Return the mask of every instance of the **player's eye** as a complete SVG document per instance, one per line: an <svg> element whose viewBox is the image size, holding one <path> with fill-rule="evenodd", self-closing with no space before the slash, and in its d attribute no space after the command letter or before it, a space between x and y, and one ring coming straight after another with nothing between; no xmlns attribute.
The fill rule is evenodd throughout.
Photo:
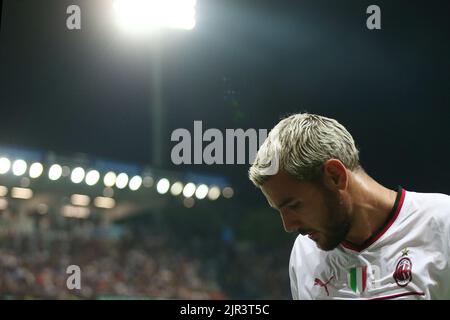
<svg viewBox="0 0 450 320"><path fill-rule="evenodd" d="M290 210L294 210L299 208L300 204L299 202L296 202L287 206Z"/></svg>

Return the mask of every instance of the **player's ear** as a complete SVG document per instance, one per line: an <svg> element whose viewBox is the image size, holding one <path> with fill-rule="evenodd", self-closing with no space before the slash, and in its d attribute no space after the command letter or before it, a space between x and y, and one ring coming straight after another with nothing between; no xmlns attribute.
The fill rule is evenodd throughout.
<svg viewBox="0 0 450 320"><path fill-rule="evenodd" d="M344 190L347 188L348 180L348 174L345 166L340 160L336 159L329 159L324 163L323 168L323 182L326 187L331 190Z"/></svg>

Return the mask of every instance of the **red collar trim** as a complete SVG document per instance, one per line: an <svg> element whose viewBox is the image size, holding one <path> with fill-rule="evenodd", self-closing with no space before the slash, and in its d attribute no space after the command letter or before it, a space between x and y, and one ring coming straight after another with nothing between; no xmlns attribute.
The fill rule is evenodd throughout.
<svg viewBox="0 0 450 320"><path fill-rule="evenodd" d="M390 227L394 223L400 212L403 204L406 192L403 188L399 187L398 193L392 210L390 216L384 226L382 227L372 236L361 245L359 246L351 243L347 241L343 241L341 244L344 248L359 252L366 249L381 237Z"/></svg>

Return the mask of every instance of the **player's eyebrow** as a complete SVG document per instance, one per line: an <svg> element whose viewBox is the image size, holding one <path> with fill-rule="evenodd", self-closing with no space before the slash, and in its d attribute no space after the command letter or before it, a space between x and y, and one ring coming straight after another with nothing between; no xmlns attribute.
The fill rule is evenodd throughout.
<svg viewBox="0 0 450 320"><path fill-rule="evenodd" d="M281 210L283 207L287 205L295 199L292 197L290 197L284 200L277 206L274 206L269 200L269 205L273 208L277 210Z"/></svg>

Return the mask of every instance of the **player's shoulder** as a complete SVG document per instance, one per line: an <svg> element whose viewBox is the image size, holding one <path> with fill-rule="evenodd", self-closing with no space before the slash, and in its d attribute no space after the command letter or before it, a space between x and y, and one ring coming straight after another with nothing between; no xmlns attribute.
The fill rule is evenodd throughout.
<svg viewBox="0 0 450 320"><path fill-rule="evenodd" d="M290 260L291 265L310 263L314 261L316 257L320 254L320 250L317 246L314 241L313 241L307 237L302 235L298 235L296 239L292 248Z"/></svg>
<svg viewBox="0 0 450 320"><path fill-rule="evenodd" d="M419 192L407 191L406 196L411 205L413 209L417 210L418 213L425 217L433 218L441 222L448 223L450 226L450 196L446 194L440 193L427 193Z"/></svg>
<svg viewBox="0 0 450 320"><path fill-rule="evenodd" d="M306 236L299 234L296 238L292 250L298 251L307 254L314 252L316 248L318 249L314 242Z"/></svg>

